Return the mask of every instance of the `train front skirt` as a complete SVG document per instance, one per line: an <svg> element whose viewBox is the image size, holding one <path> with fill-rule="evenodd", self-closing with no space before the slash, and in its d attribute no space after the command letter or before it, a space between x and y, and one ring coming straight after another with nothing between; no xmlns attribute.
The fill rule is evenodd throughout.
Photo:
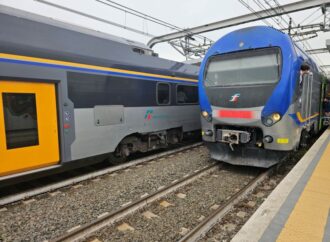
<svg viewBox="0 0 330 242"><path fill-rule="evenodd" d="M234 165L243 165L250 166L267 168L272 166L280 162L284 158L287 153L286 151L281 151L267 150L260 148L256 147L252 147L234 146L233 151L228 144L224 143L216 143L206 142L206 146L210 151L211 157L216 160L221 161Z"/></svg>

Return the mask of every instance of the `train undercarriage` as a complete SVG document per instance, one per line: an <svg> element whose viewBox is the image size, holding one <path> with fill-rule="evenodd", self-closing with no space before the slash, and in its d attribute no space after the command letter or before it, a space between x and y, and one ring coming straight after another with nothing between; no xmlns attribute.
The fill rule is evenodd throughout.
<svg viewBox="0 0 330 242"><path fill-rule="evenodd" d="M115 151L110 156L109 161L115 163L119 163L125 161L127 157L136 152L146 153L146 152L162 148L166 148L170 145L180 143L183 139L183 133L181 128L172 129L166 130L144 134L134 134L124 138L117 147Z"/></svg>

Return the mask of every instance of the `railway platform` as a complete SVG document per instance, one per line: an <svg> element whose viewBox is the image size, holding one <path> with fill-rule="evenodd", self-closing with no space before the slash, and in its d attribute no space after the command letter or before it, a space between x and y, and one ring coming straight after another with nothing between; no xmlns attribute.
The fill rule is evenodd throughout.
<svg viewBox="0 0 330 242"><path fill-rule="evenodd" d="M299 162L269 196L233 239L234 242L251 241L269 242L274 241L324 241L330 241L330 129L328 129L321 136Z"/></svg>

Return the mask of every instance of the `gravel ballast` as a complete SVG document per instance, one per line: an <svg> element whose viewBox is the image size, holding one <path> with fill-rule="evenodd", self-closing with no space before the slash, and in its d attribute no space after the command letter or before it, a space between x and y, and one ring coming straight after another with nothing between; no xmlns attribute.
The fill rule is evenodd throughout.
<svg viewBox="0 0 330 242"><path fill-rule="evenodd" d="M185 175L210 164L210 160L207 149L202 146L197 148L175 154L167 157L116 173L103 176L98 179L84 182L75 186L45 195L41 195L30 200L5 207L0 209L0 241L41 241L53 238L76 226L85 224L97 218L98 216L107 212L111 212L119 208L123 205L140 198L143 194L155 192L159 187L167 185L176 179L180 179Z"/></svg>
<svg viewBox="0 0 330 242"><path fill-rule="evenodd" d="M219 241L224 242L230 241L248 220L267 198L276 187L282 180L291 170L309 149L308 147L302 149L288 157L282 165L277 169L275 173L255 188L251 195L239 203L220 221L199 241L203 242L215 242ZM239 214L243 214L244 212L244 216L239 216Z"/></svg>
<svg viewBox="0 0 330 242"><path fill-rule="evenodd" d="M105 228L98 232L86 241L96 238L101 241L176 241L191 229L198 224L203 217L206 217L235 193L242 188L257 175L258 169L235 168L226 166L225 168L214 172L211 175L205 176L194 182L180 189L174 193L158 201L153 203L119 222L114 225ZM127 230L121 231L123 227L127 227L126 225L130 226ZM151 212L151 218L148 218L144 215L150 215Z"/></svg>

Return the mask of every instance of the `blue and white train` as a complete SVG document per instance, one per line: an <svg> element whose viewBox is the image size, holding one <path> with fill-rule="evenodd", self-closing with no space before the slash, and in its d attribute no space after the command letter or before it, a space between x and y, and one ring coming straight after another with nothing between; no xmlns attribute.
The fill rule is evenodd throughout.
<svg viewBox="0 0 330 242"><path fill-rule="evenodd" d="M233 31L220 39L209 49L201 65L199 76L199 91L202 120L202 129L203 139L206 143L214 159L237 165L244 165L262 167L269 167L277 163L290 151L298 149L308 136L319 132L321 128L322 104L322 97L325 92L325 80L315 62L284 33L271 27L257 26Z"/></svg>

